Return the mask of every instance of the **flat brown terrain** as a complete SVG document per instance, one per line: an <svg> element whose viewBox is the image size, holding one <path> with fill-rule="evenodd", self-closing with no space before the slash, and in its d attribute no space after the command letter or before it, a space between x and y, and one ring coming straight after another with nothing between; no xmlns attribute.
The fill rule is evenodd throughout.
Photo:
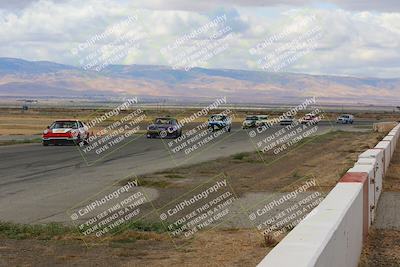
<svg viewBox="0 0 400 267"><path fill-rule="evenodd" d="M178 250L174 247L166 234L140 234L127 232L120 236L113 237L112 241L100 243L87 243L71 238L65 238L49 241L32 239L20 240L0 239L0 266L204 266L206 261L208 266L255 266L271 249L264 246L261 237L253 230L228 230L226 231L214 231L199 233L195 240Z"/></svg>
<svg viewBox="0 0 400 267"><path fill-rule="evenodd" d="M383 134L379 133L363 132L358 133L337 131L320 136L314 137L304 143L299 144L290 150L278 155L259 153L243 153L230 157L186 167L181 167L139 177L147 184L154 183L160 187L167 188L191 188L195 185L204 183L209 178L222 173L229 177L231 185L237 194L252 192L279 191L289 191L305 180L313 178L317 181L319 191L330 191L337 182L348 169L352 167L357 160L358 155L367 149L374 147L382 138Z"/></svg>
<svg viewBox="0 0 400 267"><path fill-rule="evenodd" d="M400 230L395 230L373 229L369 234L369 238L368 243L364 246L364 250L362 254L360 263L358 267L374 267L378 266L387 267L391 267L400 266Z"/></svg>
<svg viewBox="0 0 400 267"><path fill-rule="evenodd" d="M4 234L0 228L0 266L143 266L204 266L205 262L209 266L255 266L272 248L272 244L266 244L264 237L255 229L217 229L197 232L188 243L180 238L173 239L175 244L185 244L177 250L167 233L128 231L112 236L101 242L97 240L83 240L82 236L66 234L52 237L48 240L43 240L29 236L19 240ZM353 164L360 152L375 145L382 136L378 133L364 132L343 132L337 131L310 139L278 157L270 154L244 153L208 162L138 177L147 185L155 187L162 191L170 192L168 198L180 191L184 191L198 184L203 183L206 179L222 172L228 177L235 192L240 196L248 192L288 191L306 179L313 178L317 181L318 188L309 189L316 191L329 191L344 172Z"/></svg>

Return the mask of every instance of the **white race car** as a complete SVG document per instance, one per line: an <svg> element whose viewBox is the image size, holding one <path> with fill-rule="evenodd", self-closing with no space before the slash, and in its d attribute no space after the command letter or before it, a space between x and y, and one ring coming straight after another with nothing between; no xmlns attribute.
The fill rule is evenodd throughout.
<svg viewBox="0 0 400 267"><path fill-rule="evenodd" d="M87 143L90 135L88 127L82 122L77 120L59 120L54 122L49 126L47 128L43 133L42 138L42 144L45 146L52 144L56 145L59 144L71 143L76 144Z"/></svg>
<svg viewBox="0 0 400 267"><path fill-rule="evenodd" d="M230 117L226 115L222 114L214 114L209 117L208 124L208 128L211 129L212 129L212 131L216 130L225 129L229 132L231 131L232 121Z"/></svg>
<svg viewBox="0 0 400 267"><path fill-rule="evenodd" d="M344 114L340 115L337 119L337 123L346 124L353 124L354 120L354 116L349 114Z"/></svg>

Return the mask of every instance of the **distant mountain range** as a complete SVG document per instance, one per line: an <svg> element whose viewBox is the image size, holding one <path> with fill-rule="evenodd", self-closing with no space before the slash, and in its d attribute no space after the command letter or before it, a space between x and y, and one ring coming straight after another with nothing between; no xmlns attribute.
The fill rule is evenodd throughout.
<svg viewBox="0 0 400 267"><path fill-rule="evenodd" d="M190 71L176 70L166 66L140 65L110 65L101 72L85 71L76 67L44 61L29 61L12 58L0 58L0 96L49 97L83 97L104 96L134 95L174 99L207 99L225 96L232 102L241 103L249 102L254 103L295 102L306 97L315 96L324 102L351 104L375 104L398 105L400 101L400 79L363 78L283 73L274 73L258 71L195 68Z"/></svg>

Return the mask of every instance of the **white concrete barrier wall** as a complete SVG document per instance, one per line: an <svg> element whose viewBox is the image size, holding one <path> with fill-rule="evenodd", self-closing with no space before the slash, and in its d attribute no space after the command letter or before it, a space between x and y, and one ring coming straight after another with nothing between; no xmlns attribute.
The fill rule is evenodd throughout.
<svg viewBox="0 0 400 267"><path fill-rule="evenodd" d="M342 219L334 226L332 234L327 244L318 258L314 266L321 267L326 266L330 267L339 266L357 267L358 265L363 246L363 193L362 184L358 183L339 183L337 187L336 196L333 194L329 201L324 208L327 214L330 210L337 209L338 214L343 215ZM342 197L346 194L350 194L353 199L349 198L342 201L338 201L338 198ZM321 224L326 222L327 217L322 215L319 219ZM340 208L341 205L347 205L347 207Z"/></svg>
<svg viewBox="0 0 400 267"><path fill-rule="evenodd" d="M394 130L390 132L389 132L388 136L394 136L395 138L396 146L397 144L397 142L399 138L399 132L395 130Z"/></svg>
<svg viewBox="0 0 400 267"><path fill-rule="evenodd" d="M351 267L357 267L363 244L363 236L367 234L369 226L373 221L376 207L382 190L383 179L389 166L394 151L400 136L400 123L373 149L369 149L360 155L357 162L326 197L314 210L310 215L297 226L262 260L258 266L263 267L313 267L332 267L336 266ZM356 177L363 174L364 178Z"/></svg>
<svg viewBox="0 0 400 267"><path fill-rule="evenodd" d="M389 134L389 135L393 135L396 136L396 144L400 136L400 124L397 125L397 126L393 128Z"/></svg>
<svg viewBox="0 0 400 267"><path fill-rule="evenodd" d="M375 185L376 186L371 186L370 190L374 190L375 194L375 201L374 205L376 206L377 204L382 191L383 185L384 169L384 165L382 161L379 161L375 158L359 158L357 162L355 163L355 167L358 165L367 165L374 166L374 175L373 175L375 180L374 183L370 183ZM351 169L350 168L349 172L353 170Z"/></svg>
<svg viewBox="0 0 400 267"><path fill-rule="evenodd" d="M320 204L316 209L314 214L309 218L307 218L291 231L262 261L258 266L263 267L309 267L313 266L322 267L331 267L342 266L357 267L362 248L363 234L363 185L360 183L339 183Z"/></svg>
<svg viewBox="0 0 400 267"><path fill-rule="evenodd" d="M393 130L389 132L388 136L392 136L396 137L394 138L395 144L394 144L396 148L399 139L400 137L400 125L398 125L392 129Z"/></svg>
<svg viewBox="0 0 400 267"><path fill-rule="evenodd" d="M385 165L385 173L386 173L389 167L391 159L392 154L391 153L391 146L390 142L386 141L380 141L375 147L375 149L381 149L384 151Z"/></svg>
<svg viewBox="0 0 400 267"><path fill-rule="evenodd" d="M389 136L389 135L385 137L381 140L384 141L388 142L390 143L391 157L393 156L395 148L396 148L396 143L395 141L396 137L394 136Z"/></svg>
<svg viewBox="0 0 400 267"><path fill-rule="evenodd" d="M395 146L397 146L398 139L399 137L399 133L398 135L397 131L392 131L386 136L388 137L392 137L394 138Z"/></svg>
<svg viewBox="0 0 400 267"><path fill-rule="evenodd" d="M376 191L376 180L377 182L375 169L376 163L376 159L361 159L358 161L362 163L356 163L356 165L347 172L350 173L367 173L368 175L369 190L368 197L369 202L368 209L368 224L369 226L374 222L375 218L375 208L380 195L380 194L381 193ZM372 161L367 164L363 164L362 162L365 162Z"/></svg>
<svg viewBox="0 0 400 267"><path fill-rule="evenodd" d="M382 167L383 173L383 177L386 173L386 170L385 165L386 167L385 155L384 151L381 149L370 149L366 151L359 155L359 159L366 158L375 158L383 168Z"/></svg>

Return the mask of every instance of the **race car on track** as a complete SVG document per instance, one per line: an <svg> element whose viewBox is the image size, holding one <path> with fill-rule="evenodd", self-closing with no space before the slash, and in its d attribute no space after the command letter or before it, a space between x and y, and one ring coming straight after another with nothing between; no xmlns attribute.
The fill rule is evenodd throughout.
<svg viewBox="0 0 400 267"><path fill-rule="evenodd" d="M295 123L295 120L293 116L292 116L289 115L285 117L280 120L280 125L291 125Z"/></svg>
<svg viewBox="0 0 400 267"><path fill-rule="evenodd" d="M213 114L215 115L211 115L208 120L208 129L212 129L212 131L224 129L226 129L229 133L231 130L232 121L230 117L223 114Z"/></svg>
<svg viewBox="0 0 400 267"><path fill-rule="evenodd" d="M353 124L354 120L354 116L349 114L343 114L338 117L336 122L338 123L345 124Z"/></svg>
<svg viewBox="0 0 400 267"><path fill-rule="evenodd" d="M259 118L257 115L249 115L251 116L246 116L245 120L243 122L242 127L243 129L252 128L256 127L256 124Z"/></svg>
<svg viewBox="0 0 400 267"><path fill-rule="evenodd" d="M300 122L302 123L300 124L318 124L319 120L320 122L320 117L317 115L313 113L308 113L310 114L307 114L302 118Z"/></svg>
<svg viewBox="0 0 400 267"><path fill-rule="evenodd" d="M261 127L266 126L270 126L270 124L268 120L268 116L266 115L248 115L250 116L246 116L245 120L243 121L242 126L243 129Z"/></svg>
<svg viewBox="0 0 400 267"><path fill-rule="evenodd" d="M179 124L177 120L177 119L169 117L160 117L155 119L153 123L147 127L147 135L146 133L147 138L177 138L181 136L182 134L182 128Z"/></svg>
<svg viewBox="0 0 400 267"><path fill-rule="evenodd" d="M59 120L54 122L49 126L47 128L43 133L42 138L42 144L45 146L52 144L56 145L59 144L67 144L65 143L79 144L82 142L86 144L90 136L88 127L82 122L77 120Z"/></svg>

